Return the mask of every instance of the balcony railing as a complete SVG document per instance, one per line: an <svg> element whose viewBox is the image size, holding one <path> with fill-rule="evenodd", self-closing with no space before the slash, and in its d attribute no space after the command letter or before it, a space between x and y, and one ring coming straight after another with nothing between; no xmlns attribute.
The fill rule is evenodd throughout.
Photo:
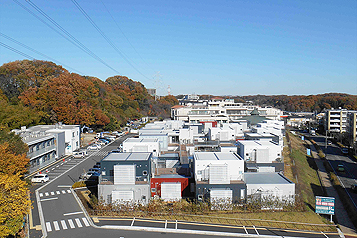
<svg viewBox="0 0 357 238"><path fill-rule="evenodd" d="M32 152L28 152L27 154L29 158L34 158L40 155L48 153L56 149L56 147L54 143L53 145L47 146L46 147Z"/></svg>

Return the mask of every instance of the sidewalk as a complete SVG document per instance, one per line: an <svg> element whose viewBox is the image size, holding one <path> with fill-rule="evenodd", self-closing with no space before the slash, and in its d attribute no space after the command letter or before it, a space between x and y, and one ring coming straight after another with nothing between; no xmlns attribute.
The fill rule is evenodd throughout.
<svg viewBox="0 0 357 238"><path fill-rule="evenodd" d="M322 160L319 157L317 153L316 148L312 145L310 141L307 141L311 149L313 158L314 158L318 168L318 173L320 177L322 184L325 188L327 195L327 196L336 198L335 199L335 216L342 232L345 234L357 235L355 228L348 215L344 208L342 203L337 192L334 188L330 180L329 179L328 174L326 170Z"/></svg>

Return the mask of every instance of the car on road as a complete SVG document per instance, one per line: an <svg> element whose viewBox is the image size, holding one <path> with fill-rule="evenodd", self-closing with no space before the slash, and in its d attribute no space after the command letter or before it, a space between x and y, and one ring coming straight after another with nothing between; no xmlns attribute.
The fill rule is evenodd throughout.
<svg viewBox="0 0 357 238"><path fill-rule="evenodd" d="M342 148L341 150L342 154L346 155L347 153L348 155L348 148Z"/></svg>
<svg viewBox="0 0 357 238"><path fill-rule="evenodd" d="M345 170L344 165L340 164L337 166L337 170L340 172L345 172Z"/></svg>
<svg viewBox="0 0 357 238"><path fill-rule="evenodd" d="M93 171L88 171L88 172L81 174L79 178L85 180L94 179L96 179L101 175L97 172Z"/></svg>
<svg viewBox="0 0 357 238"><path fill-rule="evenodd" d="M86 156L87 155L87 151L76 151L78 152L74 152L73 155L74 158L82 158Z"/></svg>
<svg viewBox="0 0 357 238"><path fill-rule="evenodd" d="M31 180L32 183L44 183L49 181L49 176L46 174L38 174L34 176Z"/></svg>
<svg viewBox="0 0 357 238"><path fill-rule="evenodd" d="M97 150L101 149L101 145L97 144L92 144L88 146L87 149L90 150Z"/></svg>

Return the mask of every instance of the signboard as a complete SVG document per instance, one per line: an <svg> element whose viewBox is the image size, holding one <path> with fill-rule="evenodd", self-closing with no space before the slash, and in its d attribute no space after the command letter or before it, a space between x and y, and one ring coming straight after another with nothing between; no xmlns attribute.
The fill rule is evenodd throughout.
<svg viewBox="0 0 357 238"><path fill-rule="evenodd" d="M310 156L311 156L311 150L309 149L307 149L307 155Z"/></svg>
<svg viewBox="0 0 357 238"><path fill-rule="evenodd" d="M315 199L316 206L315 211L316 213L323 214L327 214L334 215L335 207L335 198L333 197L324 197L316 196Z"/></svg>

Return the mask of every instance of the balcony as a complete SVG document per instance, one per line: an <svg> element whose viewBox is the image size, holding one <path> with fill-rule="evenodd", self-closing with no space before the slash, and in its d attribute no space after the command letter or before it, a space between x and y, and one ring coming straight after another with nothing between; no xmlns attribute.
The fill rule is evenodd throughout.
<svg viewBox="0 0 357 238"><path fill-rule="evenodd" d="M30 152L27 153L27 156L32 159L41 155L46 154L52 151L55 151L56 149L56 147L54 143L53 145L47 146L44 148L40 149L36 151Z"/></svg>

